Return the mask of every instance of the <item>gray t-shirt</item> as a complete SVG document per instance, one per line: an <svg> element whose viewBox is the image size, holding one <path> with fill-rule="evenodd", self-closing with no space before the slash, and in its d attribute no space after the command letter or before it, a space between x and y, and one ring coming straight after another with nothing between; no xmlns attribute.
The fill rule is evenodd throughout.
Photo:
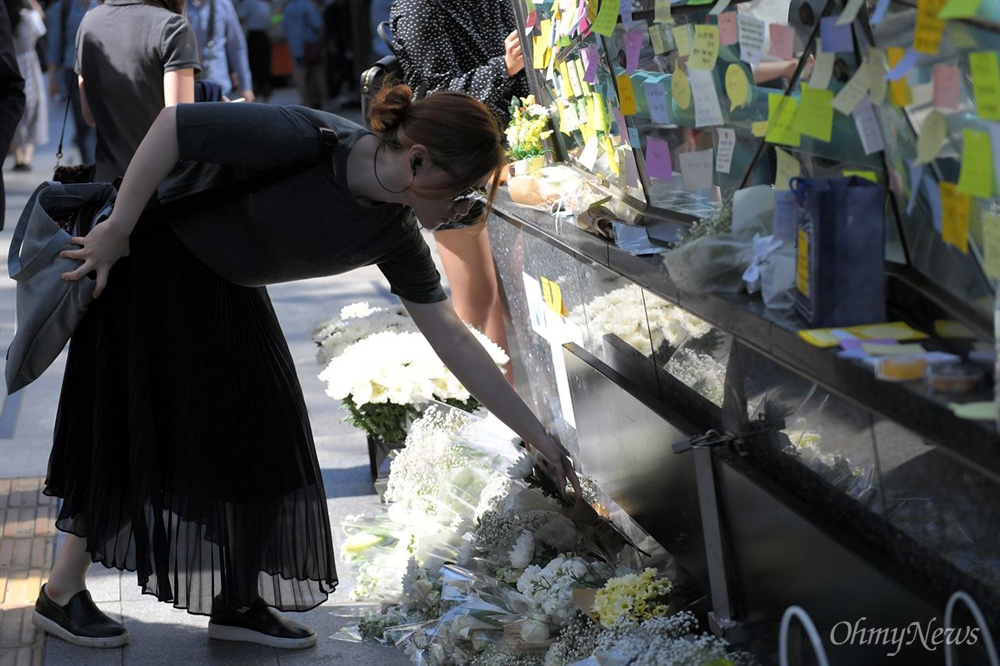
<svg viewBox="0 0 1000 666"><path fill-rule="evenodd" d="M186 247L215 272L234 283L255 286L342 273L374 263L388 279L393 294L418 304L446 300L432 256L416 222L409 219L406 208L397 204L362 206L350 192L347 181L347 157L357 141L369 131L339 116L298 106L279 107L261 104L203 103L180 105L176 113L181 164L157 191L161 202L165 202L156 217L165 216Z"/></svg>
<svg viewBox="0 0 1000 666"><path fill-rule="evenodd" d="M107 0L84 17L77 35L76 73L84 77L87 100L96 124L97 138L95 182L112 181L123 174L140 142L164 105L163 78L166 72L187 69L200 70L195 34L183 16L136 0Z"/></svg>

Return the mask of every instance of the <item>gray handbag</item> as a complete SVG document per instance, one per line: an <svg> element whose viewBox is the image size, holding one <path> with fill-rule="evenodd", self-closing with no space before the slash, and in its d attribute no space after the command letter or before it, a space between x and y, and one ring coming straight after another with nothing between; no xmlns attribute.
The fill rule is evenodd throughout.
<svg viewBox="0 0 1000 666"><path fill-rule="evenodd" d="M69 242L70 237L86 235L93 226L109 216L117 191L111 183L64 184L56 182L44 182L31 195L15 227L8 256L8 274L16 283L16 323L14 337L8 349L5 376L8 395L19 390L40 376L62 351L92 301L95 281L89 277L76 281L61 280L61 275L78 267L81 261L59 257L60 252L74 247Z"/></svg>

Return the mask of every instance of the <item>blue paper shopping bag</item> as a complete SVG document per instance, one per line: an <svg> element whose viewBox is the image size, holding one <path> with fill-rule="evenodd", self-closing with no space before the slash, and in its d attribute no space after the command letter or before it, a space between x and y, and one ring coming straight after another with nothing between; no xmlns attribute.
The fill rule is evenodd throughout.
<svg viewBox="0 0 1000 666"><path fill-rule="evenodd" d="M795 235L796 247L796 310L810 328L824 328L883 322L885 317L884 272L885 233L885 191L882 186L857 176L829 179L794 178L791 183L798 207Z"/></svg>

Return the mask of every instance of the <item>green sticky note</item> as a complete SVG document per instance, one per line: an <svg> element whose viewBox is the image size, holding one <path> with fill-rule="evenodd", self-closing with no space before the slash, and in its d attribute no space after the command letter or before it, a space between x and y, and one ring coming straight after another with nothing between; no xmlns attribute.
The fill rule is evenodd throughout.
<svg viewBox="0 0 1000 666"><path fill-rule="evenodd" d="M984 262L986 272L988 276L994 279L1000 279L1000 216L985 211L980 214L980 221L982 230Z"/></svg>
<svg viewBox="0 0 1000 666"><path fill-rule="evenodd" d="M878 183L878 177L875 171L844 170L843 172L843 176L848 177L852 176L857 176L863 178L875 183Z"/></svg>
<svg viewBox="0 0 1000 666"><path fill-rule="evenodd" d="M975 16L978 10L979 0L949 0L947 4L943 7L937 15L938 19L946 19L967 18Z"/></svg>
<svg viewBox="0 0 1000 666"><path fill-rule="evenodd" d="M972 196L988 200L992 194L994 181L992 152L991 147L991 138L988 132L965 128L963 132L963 152L960 175L957 186L958 190Z"/></svg>
<svg viewBox="0 0 1000 666"><path fill-rule="evenodd" d="M979 116L987 120L1000 121L1000 64L998 64L998 54L993 51L981 51L968 54L976 105Z"/></svg>
<svg viewBox="0 0 1000 666"><path fill-rule="evenodd" d="M687 5L689 6L693 6L709 4L716 0L688 0Z"/></svg>
<svg viewBox="0 0 1000 666"><path fill-rule="evenodd" d="M962 404L956 403L950 403L949 406L957 417L970 420L980 420L991 421L996 419L998 415L995 402L991 401L983 401L979 402L967 403Z"/></svg>
<svg viewBox="0 0 1000 666"><path fill-rule="evenodd" d="M831 140L833 118L834 110L832 104L834 97L834 92L829 90L803 87L798 110L795 116L794 129L800 133L827 142Z"/></svg>
<svg viewBox="0 0 1000 666"><path fill-rule="evenodd" d="M769 111L767 132L764 139L770 143L774 143L798 147L801 141L800 133L795 130L793 126L799 102L794 98L785 96L779 93L769 94L768 101Z"/></svg>
<svg viewBox="0 0 1000 666"><path fill-rule="evenodd" d="M614 0L603 0L596 18L592 26L593 31L599 34L610 37L613 33L618 17L620 4Z"/></svg>

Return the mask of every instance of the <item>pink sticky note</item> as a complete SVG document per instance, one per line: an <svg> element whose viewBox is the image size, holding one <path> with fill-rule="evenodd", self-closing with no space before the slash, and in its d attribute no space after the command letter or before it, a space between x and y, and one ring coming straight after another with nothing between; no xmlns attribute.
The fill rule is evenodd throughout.
<svg viewBox="0 0 1000 666"><path fill-rule="evenodd" d="M672 180L672 164L669 146L667 142L651 136L647 138L645 157L647 174L652 177L656 177L666 180Z"/></svg>
<svg viewBox="0 0 1000 666"><path fill-rule="evenodd" d="M933 105L936 107L954 109L958 109L959 99L960 73L958 67L940 63L933 67Z"/></svg>
<svg viewBox="0 0 1000 666"><path fill-rule="evenodd" d="M525 33L529 34L533 31L533 27L535 26L537 18L537 12L533 10L528 15L525 24Z"/></svg>
<svg viewBox="0 0 1000 666"><path fill-rule="evenodd" d="M738 41L736 20L737 12L724 12L718 16L720 45L729 45L736 44Z"/></svg>
<svg viewBox="0 0 1000 666"><path fill-rule="evenodd" d="M787 25L772 23L769 25L771 44L769 54L780 58L788 60L793 58L793 50L795 33L793 28Z"/></svg>
<svg viewBox="0 0 1000 666"><path fill-rule="evenodd" d="M626 32L624 37L626 52L626 73L632 73L637 68L638 64L643 35L645 31L644 27L631 29Z"/></svg>
<svg viewBox="0 0 1000 666"><path fill-rule="evenodd" d="M584 80L589 83L596 83L596 71L598 60L597 45L591 44L584 48L581 54L585 68Z"/></svg>

